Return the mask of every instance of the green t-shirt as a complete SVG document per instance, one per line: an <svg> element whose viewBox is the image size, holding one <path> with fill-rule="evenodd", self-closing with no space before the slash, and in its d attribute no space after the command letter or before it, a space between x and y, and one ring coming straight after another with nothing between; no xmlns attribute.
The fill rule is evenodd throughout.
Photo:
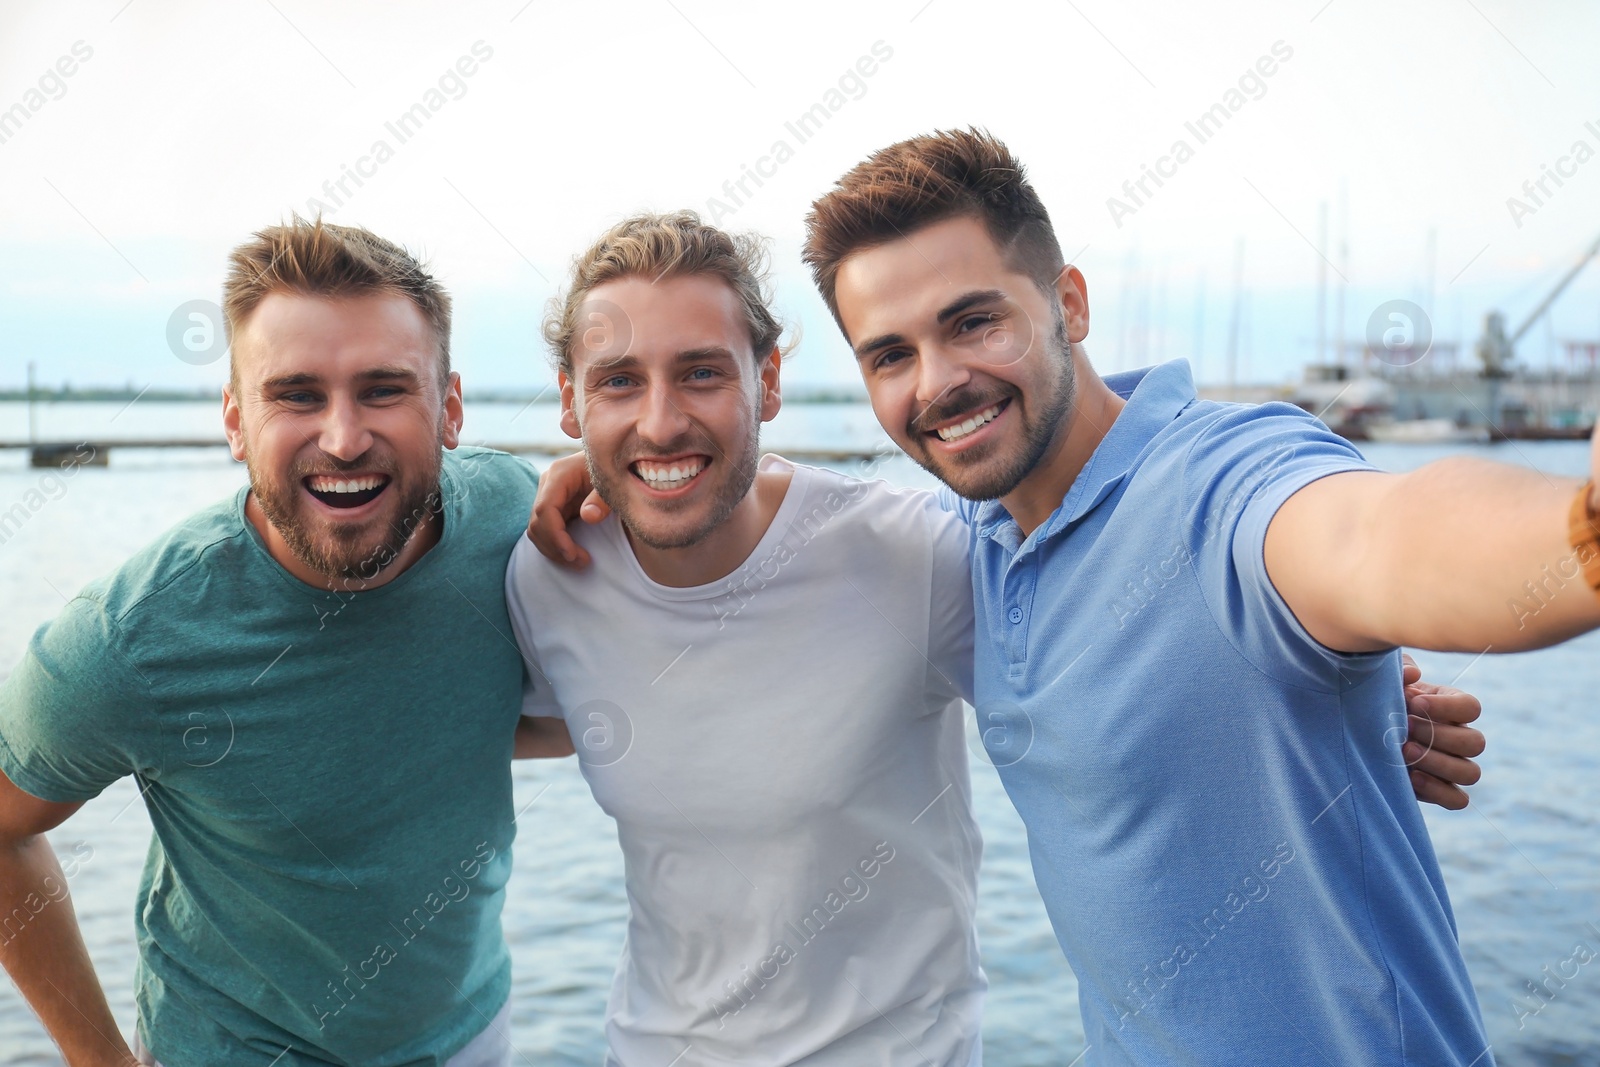
<svg viewBox="0 0 1600 1067"><path fill-rule="evenodd" d="M538 476L526 462L488 449L462 448L445 454L441 483L445 526L438 544L389 584L356 595L318 590L295 579L272 559L243 510L247 491L193 516L81 594L35 634L23 662L0 687L0 768L21 790L53 802L86 800L129 773L137 778L154 827L136 916L140 1035L166 1067L332 1064L390 1067L440 1065L482 1030L509 996L510 961L499 923L515 828L510 765L524 672L503 601L509 552L526 524Z"/></svg>

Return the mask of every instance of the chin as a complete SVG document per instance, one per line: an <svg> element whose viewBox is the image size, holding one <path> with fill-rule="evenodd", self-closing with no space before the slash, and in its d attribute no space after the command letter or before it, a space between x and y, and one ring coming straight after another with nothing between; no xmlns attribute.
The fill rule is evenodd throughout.
<svg viewBox="0 0 1600 1067"><path fill-rule="evenodd" d="M916 458L919 465L962 497L971 500L993 500L1004 496L1014 490L1027 472L1021 457L1008 457L996 452L974 462L957 464L944 460L936 460L925 452Z"/></svg>
<svg viewBox="0 0 1600 1067"><path fill-rule="evenodd" d="M689 548L703 541L711 531L707 524L680 521L640 522L637 516L624 516L623 521L632 537L649 548L657 550L665 550Z"/></svg>

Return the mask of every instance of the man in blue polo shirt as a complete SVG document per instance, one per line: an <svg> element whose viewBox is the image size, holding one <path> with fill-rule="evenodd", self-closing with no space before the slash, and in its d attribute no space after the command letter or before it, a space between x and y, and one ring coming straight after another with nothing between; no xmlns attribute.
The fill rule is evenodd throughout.
<svg viewBox="0 0 1600 1067"><path fill-rule="evenodd" d="M872 155L812 207L805 254L821 292L852 346L879 419L898 445L965 500L952 502L971 525L977 614L976 710L1006 787L1026 823L1037 882L1059 939L1079 979L1089 1064L1280 1063L1488 1065L1492 1060L1437 863L1408 785L1397 646L1506 651L1552 643L1600 625L1597 493L1517 468L1453 459L1404 476L1381 474L1313 418L1284 404L1247 407L1198 401L1185 363L1099 379L1080 344L1090 328L1086 283L1063 259L1043 206L1004 145L976 131L918 137ZM1517 610L1531 579L1544 593Z"/></svg>

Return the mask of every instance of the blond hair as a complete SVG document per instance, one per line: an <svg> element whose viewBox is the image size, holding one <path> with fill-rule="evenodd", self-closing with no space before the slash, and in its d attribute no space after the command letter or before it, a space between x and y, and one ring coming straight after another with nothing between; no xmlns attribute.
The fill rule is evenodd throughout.
<svg viewBox="0 0 1600 1067"><path fill-rule="evenodd" d="M766 256L762 240L750 234L733 235L705 223L690 209L665 214L642 213L626 219L607 230L592 246L574 260L569 288L551 300L542 330L559 370L570 375L574 340L581 326L580 313L590 291L608 281L635 276L652 278L710 275L727 283L739 299L756 360L764 358L777 344L783 328L771 311L765 270Z"/></svg>
<svg viewBox="0 0 1600 1067"><path fill-rule="evenodd" d="M230 253L229 269L223 288L223 314L226 337L230 345L239 326L269 293L280 292L335 298L390 293L405 296L413 302L432 328L438 343L438 368L441 391L450 376L451 299L440 283L407 250L362 228L304 219L295 214L289 222L261 230ZM238 385L230 356L230 381Z"/></svg>

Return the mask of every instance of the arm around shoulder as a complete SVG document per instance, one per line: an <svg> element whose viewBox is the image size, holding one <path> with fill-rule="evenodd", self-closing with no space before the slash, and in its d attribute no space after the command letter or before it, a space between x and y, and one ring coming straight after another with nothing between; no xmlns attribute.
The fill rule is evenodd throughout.
<svg viewBox="0 0 1600 1067"><path fill-rule="evenodd" d="M514 747L514 759L539 758L560 758L574 755L575 748L565 721L559 718L526 715L521 717L517 726Z"/></svg>

